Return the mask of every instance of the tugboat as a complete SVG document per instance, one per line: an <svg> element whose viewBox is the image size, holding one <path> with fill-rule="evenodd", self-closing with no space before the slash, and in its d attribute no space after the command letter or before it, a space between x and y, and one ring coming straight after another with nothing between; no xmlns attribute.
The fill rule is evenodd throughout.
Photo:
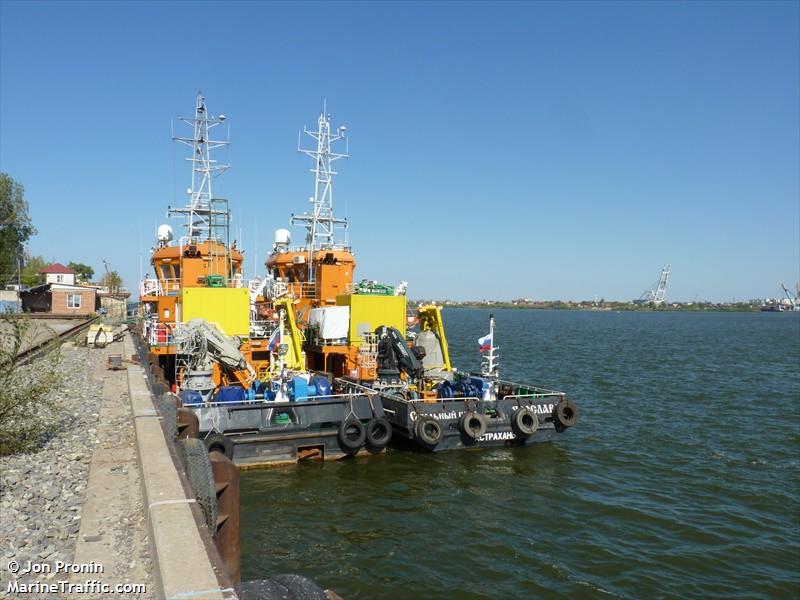
<svg viewBox="0 0 800 600"><path fill-rule="evenodd" d="M192 148L192 185L189 189L190 201L185 208L169 208L169 216L186 216L186 234L174 244L172 227L160 225L151 260L156 279L146 277L141 285L142 335L151 364L172 393L158 401L191 409L198 417L200 434L209 450L220 450L240 466L295 462L302 459L336 459L361 452L378 452L384 449L392 436L376 391L333 393L331 375L307 370L302 335L296 323L292 296L270 298L271 319L259 320L258 306L263 304L264 279L245 283L242 273L243 252L229 241L230 213L227 201L212 195L213 180L229 167L211 159L211 150L227 145L229 141L212 139L212 130L225 122L226 116L210 117L203 95L198 93L194 118L180 118L192 128L193 136L173 138Z"/></svg>
<svg viewBox="0 0 800 600"><path fill-rule="evenodd" d="M563 393L499 379L497 348L494 344L494 317L490 318L489 334L482 339L482 350L487 352L482 373L464 373L451 366L440 306L421 306L409 321L406 312L406 281L394 287L367 280L354 284L355 257L347 241L348 222L334 216L332 201L333 162L349 155L331 150L333 143L345 138L345 127L333 128L330 117L323 108L316 131L304 131L317 142L315 150L301 150L314 160L315 189L311 213L292 217L292 223L306 226L306 245L293 248L289 230L277 229L272 253L267 260L268 281L263 285L267 313L271 303L290 297L297 312L297 324L305 330L304 347L307 368L331 374L334 392L349 394L376 394L392 430L430 451L480 446L517 445L548 441L578 422L579 410ZM334 231L337 227L345 231L344 241L337 241ZM407 330L409 322L418 323L419 331Z"/></svg>
<svg viewBox="0 0 800 600"><path fill-rule="evenodd" d="M379 393L386 413L395 433L427 450L433 451L490 446L522 445L555 440L558 435L578 423L579 409L564 393L500 379L498 373L498 348L495 344L494 317L489 315L489 334L479 339L480 350L486 353L481 373L461 372L451 365L440 307L432 305L419 306L417 316L420 332L411 334L411 342L402 338L399 332L390 328L379 328L378 378L368 386ZM361 389L362 381L349 386L344 382L343 389Z"/></svg>

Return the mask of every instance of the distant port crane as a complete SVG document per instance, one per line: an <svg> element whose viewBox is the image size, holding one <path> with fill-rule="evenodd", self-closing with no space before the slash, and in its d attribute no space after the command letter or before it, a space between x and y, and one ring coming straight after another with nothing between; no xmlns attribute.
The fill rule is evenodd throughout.
<svg viewBox="0 0 800 600"><path fill-rule="evenodd" d="M650 303L654 305L662 305L665 301L666 289L670 273L670 265L666 264L662 269L660 277L657 283L650 289L645 290L636 303L641 304Z"/></svg>
<svg viewBox="0 0 800 600"><path fill-rule="evenodd" d="M791 304L793 311L800 311L800 281L796 285L797 292L795 296L793 296L788 288L781 282L781 286Z"/></svg>

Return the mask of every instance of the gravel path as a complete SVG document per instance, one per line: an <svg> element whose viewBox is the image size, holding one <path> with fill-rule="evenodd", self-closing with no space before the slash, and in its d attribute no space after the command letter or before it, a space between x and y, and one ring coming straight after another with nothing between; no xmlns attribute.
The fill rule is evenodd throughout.
<svg viewBox="0 0 800 600"><path fill-rule="evenodd" d="M138 482L138 469L134 457L135 440L128 398L121 383L126 373L106 371L104 365L109 352L121 353L121 344L115 344L104 351L64 344L59 370L62 380L61 388L53 391L58 409L53 418L53 434L37 452L0 458L0 597L6 596L9 581L54 583L63 580L81 581L91 579L109 583L120 581L145 583L148 589L155 590L147 574L152 571L147 551L146 524ZM110 453L128 458L106 470L110 473L118 473L125 478L119 488L126 514L120 518L120 513L104 515L93 507L85 519L93 521L90 533L82 529L82 517L87 499L90 465L93 473ZM77 546L103 535L114 543L107 561L114 565L124 564L127 572L85 574L55 573L56 562L73 563ZM50 566L54 572L12 576L8 570L8 562L14 560L24 569L28 561ZM71 597L100 597L96 594L32 593L24 597L54 598ZM29 376L35 376L37 361L28 366ZM99 521L105 526L101 529L95 524Z"/></svg>

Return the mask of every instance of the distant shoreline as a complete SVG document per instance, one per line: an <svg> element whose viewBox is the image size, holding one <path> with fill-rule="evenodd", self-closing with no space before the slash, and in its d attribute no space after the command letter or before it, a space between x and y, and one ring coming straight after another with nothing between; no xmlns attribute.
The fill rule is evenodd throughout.
<svg viewBox="0 0 800 600"><path fill-rule="evenodd" d="M655 306L648 304L638 304L627 302L581 302L553 301L522 303L506 302L491 302L420 301L414 300L409 302L410 307L428 303L434 303L447 308L515 309L524 310L568 310L591 311L666 312L762 312L762 305L747 302L739 303L712 303L708 302L688 303L671 303L660 306Z"/></svg>

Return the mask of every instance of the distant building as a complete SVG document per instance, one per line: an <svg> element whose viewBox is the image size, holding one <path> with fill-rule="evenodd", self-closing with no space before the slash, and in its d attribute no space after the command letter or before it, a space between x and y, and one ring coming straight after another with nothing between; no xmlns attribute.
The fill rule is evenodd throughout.
<svg viewBox="0 0 800 600"><path fill-rule="evenodd" d="M95 313L99 307L99 302L96 288L59 283L46 283L20 292L20 297L22 301L22 308L24 312L45 313L57 316L83 316ZM52 273L47 275L69 275L66 273ZM74 270L72 276L74 281Z"/></svg>
<svg viewBox="0 0 800 600"><path fill-rule="evenodd" d="M59 263L54 263L39 270L39 273L43 275L44 278L43 283L48 284L48 283L69 285L75 285L77 272Z"/></svg>
<svg viewBox="0 0 800 600"><path fill-rule="evenodd" d="M104 311L107 317L114 319L122 320L126 318L127 308L127 301L131 294L126 291L111 292L102 290L97 293L99 299L101 311Z"/></svg>

